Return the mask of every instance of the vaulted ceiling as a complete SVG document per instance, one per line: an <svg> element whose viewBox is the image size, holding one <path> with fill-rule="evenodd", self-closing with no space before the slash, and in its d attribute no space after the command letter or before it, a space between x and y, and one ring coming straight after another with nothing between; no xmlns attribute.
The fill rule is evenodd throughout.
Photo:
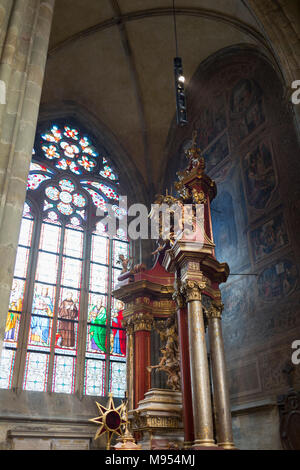
<svg viewBox="0 0 300 470"><path fill-rule="evenodd" d="M42 99L42 107L55 106L59 109L64 103L71 102L86 110L109 130L137 169L141 184L155 191L162 176L167 137L175 114L175 102L173 68L175 49L172 0L56 0ZM251 44L263 48L266 44L262 29L244 0L175 0L179 55L183 58L186 87L201 62L212 54L225 47L240 44Z"/></svg>

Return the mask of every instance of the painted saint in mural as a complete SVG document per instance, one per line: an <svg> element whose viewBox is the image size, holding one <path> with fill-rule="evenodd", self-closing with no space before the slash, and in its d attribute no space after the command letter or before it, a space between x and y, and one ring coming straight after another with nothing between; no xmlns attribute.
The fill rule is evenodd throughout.
<svg viewBox="0 0 300 470"><path fill-rule="evenodd" d="M125 331L119 328L123 328L122 324L123 316L124 303L120 301L117 301L117 313L113 316L112 325L113 330L112 331L113 335L112 338L111 351L115 354L126 356L126 335Z"/></svg>
<svg viewBox="0 0 300 470"><path fill-rule="evenodd" d="M261 144L252 152L247 154L244 159L244 164L246 184L246 191L249 203L251 205L259 209L264 208L271 196L276 184L276 182L271 153L267 145Z"/></svg>
<svg viewBox="0 0 300 470"><path fill-rule="evenodd" d="M22 287L16 279L15 279L12 286L11 294L10 299L9 310L13 310L8 313L5 329L5 333L4 340L10 340L15 341L16 325L19 319L20 314L15 312L21 312L22 308Z"/></svg>
<svg viewBox="0 0 300 470"><path fill-rule="evenodd" d="M58 341L59 346L71 348L75 346L75 325L73 321L78 317L78 313L77 300L73 300L73 294L70 290L66 295L66 298L62 302L59 308L58 317L59 315L60 321L59 319L58 333L60 337Z"/></svg>
<svg viewBox="0 0 300 470"><path fill-rule="evenodd" d="M249 134L252 132L264 122L265 118L263 110L262 102L261 98L256 101L256 102L248 111L246 114L245 122L247 127L247 134Z"/></svg>
<svg viewBox="0 0 300 470"><path fill-rule="evenodd" d="M258 286L260 295L266 300L270 301L283 296L288 295L291 293L295 286L298 278L298 273L296 265L289 260L282 260L270 266L264 270L261 274L258 279Z"/></svg>
<svg viewBox="0 0 300 470"><path fill-rule="evenodd" d="M205 153L204 155L206 163L206 168L208 173L211 169L212 169L228 156L229 152L228 139L227 133L224 133Z"/></svg>
<svg viewBox="0 0 300 470"><path fill-rule="evenodd" d="M237 114L242 113L247 110L251 102L253 94L253 86L251 80L242 79L234 86L231 97L231 102L230 104L232 113Z"/></svg>
<svg viewBox="0 0 300 470"><path fill-rule="evenodd" d="M90 349L93 351L97 351L106 352L106 324L107 316L106 307L103 306L102 298L98 297L96 301L93 302L89 310L88 321L91 323L89 332L90 338Z"/></svg>
<svg viewBox="0 0 300 470"><path fill-rule="evenodd" d="M255 230L251 232L251 238L255 261L261 259L264 255L269 254L278 249L282 247L288 243L288 238L286 230L283 219L283 214L275 217L262 225Z"/></svg>
<svg viewBox="0 0 300 470"><path fill-rule="evenodd" d="M50 319L53 315L53 305L51 297L49 296L48 287L43 287L40 293L37 292L35 296L33 301L33 305L31 321L31 342L36 343L41 343L48 346L50 323Z"/></svg>
<svg viewBox="0 0 300 470"><path fill-rule="evenodd" d="M195 123L195 127L198 131L198 143L199 147L203 150L224 131L227 126L226 112L224 103L224 99L223 95L219 95L211 104L211 106L202 110L201 113Z"/></svg>
<svg viewBox="0 0 300 470"><path fill-rule="evenodd" d="M234 127L234 132L231 133L231 141L234 147L235 147L249 135L265 121L265 116L263 106L262 92L258 84L248 80L241 80L233 89L230 101L231 112L233 116L233 119L235 114L239 117L233 120L232 123Z"/></svg>

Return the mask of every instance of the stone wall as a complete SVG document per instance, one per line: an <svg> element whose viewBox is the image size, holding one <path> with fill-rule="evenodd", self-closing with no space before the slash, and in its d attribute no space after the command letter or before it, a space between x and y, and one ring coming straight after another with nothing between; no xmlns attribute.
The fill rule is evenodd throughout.
<svg viewBox="0 0 300 470"><path fill-rule="evenodd" d="M235 406L232 411L232 421L235 446L241 450L281 450L282 446L280 441L279 430L279 416L276 402L269 400L265 400L265 401L250 403L240 406Z"/></svg>
<svg viewBox="0 0 300 470"><path fill-rule="evenodd" d="M67 450L74 449L78 450L104 448L106 444L106 436L94 440L98 426L88 420L99 416L99 411L96 405L96 401L106 406L108 398L85 396L81 398L74 394L70 395L54 393L26 392L16 393L11 390L0 389L0 449L39 449L59 450L59 448ZM113 399L117 407L121 403L121 399Z"/></svg>

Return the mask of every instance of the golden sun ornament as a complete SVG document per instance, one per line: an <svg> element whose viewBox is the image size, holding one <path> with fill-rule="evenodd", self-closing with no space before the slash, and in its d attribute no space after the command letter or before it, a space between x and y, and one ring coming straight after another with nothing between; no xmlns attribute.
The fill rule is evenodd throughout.
<svg viewBox="0 0 300 470"><path fill-rule="evenodd" d="M107 433L107 444L106 449L110 451L110 447L112 436L115 433L122 437L122 426L126 425L126 419L124 419L124 410L126 406L124 402L118 407L116 408L112 397L112 393L109 393L109 399L106 407L96 402L98 408L101 414L97 417L89 420L90 421L100 425L94 439L96 439L105 433Z"/></svg>

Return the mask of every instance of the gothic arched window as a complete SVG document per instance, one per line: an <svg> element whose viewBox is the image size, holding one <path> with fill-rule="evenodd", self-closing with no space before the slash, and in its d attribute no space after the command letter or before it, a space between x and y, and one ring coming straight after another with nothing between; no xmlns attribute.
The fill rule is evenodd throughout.
<svg viewBox="0 0 300 470"><path fill-rule="evenodd" d="M111 392L116 396L123 397L126 386L126 351L125 332L122 328L122 304L114 299L111 294L120 271L118 264L119 253L128 256L129 244L119 231L114 239L108 237L102 224L97 221L97 206L105 210L110 203L118 218L122 216L118 207L120 185L117 175L110 165L107 153L86 133L69 121L60 120L40 129L36 137L28 180L28 189L23 215L6 327L0 370L0 387L26 390L84 394L101 396Z"/></svg>

